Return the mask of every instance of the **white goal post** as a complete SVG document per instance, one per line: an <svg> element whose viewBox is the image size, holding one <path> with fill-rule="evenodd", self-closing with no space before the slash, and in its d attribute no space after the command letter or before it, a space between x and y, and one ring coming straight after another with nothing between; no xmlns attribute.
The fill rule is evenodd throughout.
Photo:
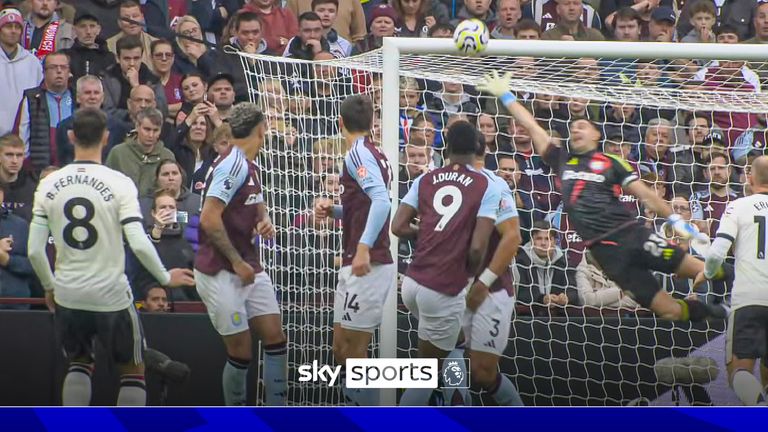
<svg viewBox="0 0 768 432"><path fill-rule="evenodd" d="M322 362L332 361L330 345L332 331L328 323L333 294L332 285L315 286L316 280L332 281L336 270L331 266L309 270L297 253L315 252L312 263L339 252L331 236L315 239L316 232L333 232L327 228L303 225L288 227L295 216L304 213L312 199L330 192L313 188L314 169L296 162L307 159L311 163L330 155L326 141L339 139L330 133L339 111L333 111L344 97L361 92L380 92L381 100L374 100L381 115L381 146L393 168L392 217L398 208L398 167L402 168L401 101L402 78L413 78L423 82L448 82L472 86L489 70L514 71L510 86L519 93L531 93L528 103L536 103L541 95L586 99L592 108L599 109L612 103L662 110L694 112L768 113L768 93L702 85L692 76L712 59L750 62L768 77L768 47L756 45L491 40L483 55L471 57L458 54L452 39L386 38L382 49L347 58L315 62L240 53L252 100L277 113L267 113L272 130L262 154L262 172L266 197L280 236L285 233L287 243L262 245L267 268L281 293L287 320L291 368L317 357ZM414 355L415 327L397 306L397 291L388 298L381 329L374 342L378 357L392 358ZM663 355L651 344L632 339L649 359L646 363L673 355L684 355L722 333L722 327L690 327L691 339L678 348L679 336L687 331L649 317L651 324L639 323L636 333L656 338L655 330L671 341ZM636 393L627 393L614 378L593 377L576 370L565 385L586 388L572 399L547 399L545 403L589 403L622 404L636 397ZM290 378L289 398L295 403L340 404L339 394L325 387L293 382ZM514 336L528 351L518 353L531 361L533 371L549 358L537 350L549 342L534 337L539 325L534 320L524 326L529 333ZM552 336L567 339L589 334L597 326L580 320L550 323ZM539 394L551 391L550 387L542 389L539 382L524 387L517 383L523 396L537 402ZM381 77L380 85L369 82L355 88L355 72ZM335 84L344 80L343 86L327 94L312 93L318 84ZM599 323L615 333L625 324L606 317ZM396 390L382 390L382 405L395 405ZM391 248L394 259L402 254L397 237L391 236ZM656 387L658 381L639 376L637 386ZM625 341L618 335L619 343L602 341L610 349L618 352ZM638 75L627 80L622 71L635 67ZM593 342L573 340L588 353ZM724 79L725 84L738 83L738 75ZM333 71L329 78L316 68L325 67ZM610 69L619 79L600 75ZM305 120L321 121L322 128ZM518 369L504 373L524 373ZM559 385L553 376L551 386ZM595 387L604 392L595 395ZM499 110L494 116L505 117ZM283 205L297 206L283 210Z"/></svg>

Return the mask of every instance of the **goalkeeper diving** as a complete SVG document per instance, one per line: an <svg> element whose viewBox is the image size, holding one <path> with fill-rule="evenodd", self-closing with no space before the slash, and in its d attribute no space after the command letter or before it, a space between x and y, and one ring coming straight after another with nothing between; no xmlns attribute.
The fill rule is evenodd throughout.
<svg viewBox="0 0 768 432"><path fill-rule="evenodd" d="M653 212L668 219L669 224L683 237L688 238L698 235L698 231L673 212L669 204L641 182L631 166L624 159L600 151L601 131L592 121L581 117L569 123L570 138L561 149L547 132L540 126L532 115L517 99L509 87L510 73L500 76L496 70L482 79L477 87L480 91L496 96L517 121L530 131L535 151L559 175L564 206L571 222L607 276L621 287L632 298L664 319L688 321L701 321L710 315L709 307L703 303L692 299L676 300L662 289L652 272L673 273L682 278L694 279L703 276L704 263L644 226L622 205L616 192L617 186L638 199ZM722 270L717 272L715 279L724 278Z"/></svg>

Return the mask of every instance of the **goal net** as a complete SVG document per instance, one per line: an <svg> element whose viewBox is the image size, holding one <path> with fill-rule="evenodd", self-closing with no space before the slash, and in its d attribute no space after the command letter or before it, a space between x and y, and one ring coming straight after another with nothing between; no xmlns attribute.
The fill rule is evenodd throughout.
<svg viewBox="0 0 768 432"><path fill-rule="evenodd" d="M724 202L743 192L743 163L763 146L768 96L759 89L768 69L764 62L749 62L756 54L741 45L742 61L727 47L648 44L605 44L559 42L555 50L551 42L492 42L487 57L452 56L450 40L398 40L399 48L392 46L351 58L315 62L240 53L251 97L265 111L270 131L260 159L266 200L278 233L274 242L262 244L266 266L278 290L289 340L289 398L292 404L343 404L339 389L322 384L299 382L295 370L304 363L333 364L332 347L333 294L340 265L341 226L335 221L317 219L311 211L318 200L339 201L339 173L346 148L338 127L339 104L350 94L370 94L377 109L371 136L389 158L397 181L392 182L392 199L396 204L419 173L443 164L445 128L460 118L476 123L487 144L486 167L497 171L512 185L520 212L526 266L519 262L510 269L515 276L518 307L500 369L516 384L526 405L620 405L636 403L731 404L736 402L727 385L724 358L724 319L694 325L662 321L637 306L583 256L584 246L562 210L557 178L530 148L530 136L494 99L478 93L473 86L481 75L492 70L512 72L511 86L545 129L567 146L570 121L581 117L594 121L603 133L605 151L624 156L650 186L671 202L676 212L695 221L700 230L713 236ZM375 338L373 355L384 349L401 357L416 356L416 321L403 309L398 295L396 324L386 325ZM710 285L694 293L689 281L658 275L662 287L680 299L694 294L727 310L727 287ZM554 228L556 249L550 254L534 246L532 230L544 221ZM626 207L646 223L676 241L656 217L619 190ZM395 241L400 279L411 258L413 244ZM706 254L707 242L684 246L699 254ZM664 368L671 361L681 365L672 379ZM543 304L552 294L568 306ZM481 394L475 394L474 403L491 403Z"/></svg>

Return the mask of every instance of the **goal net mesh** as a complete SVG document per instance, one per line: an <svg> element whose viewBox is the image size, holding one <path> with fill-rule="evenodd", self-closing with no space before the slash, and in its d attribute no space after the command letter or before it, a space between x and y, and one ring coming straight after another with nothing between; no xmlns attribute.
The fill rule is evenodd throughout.
<svg viewBox="0 0 768 432"><path fill-rule="evenodd" d="M563 214L557 180L537 154L530 153L530 135L492 98L477 93L472 85L489 70L512 71L511 86L541 124L566 145L571 119L591 118L602 130L607 150L629 158L647 183L672 202L675 210L696 221L701 230L711 235L716 230L718 201L702 192L726 182L733 192L742 193L742 170L732 161L725 179L709 176L709 154L736 149L746 133L765 130L764 116L754 114L768 112L768 96L760 91L760 79L768 66L741 62L708 62L697 60L650 61L594 58L470 57L400 54L400 89L381 89L382 57L381 50L350 58L319 62L240 54L252 101L265 110L269 131L260 159L265 195L278 234L274 242L262 244L266 267L276 285L289 339L289 398L292 404L343 404L339 388L298 381L297 366L308 363L333 364L332 345L333 294L340 265L341 226L337 222L315 218L311 210L319 199L339 202L339 177L345 150L338 126L339 105L349 94L371 94L376 110L372 138L381 145L381 128L399 128L400 156L391 193L402 197L413 179L422 171L442 165L445 128L458 118L476 122L488 145L487 167L499 171L514 188L520 213L525 253L534 254L531 229L538 221L547 221L556 229L554 260L529 256L542 270L519 264L511 268L516 279L518 309L500 368L516 384L527 405L623 405L647 398L652 403L735 403L725 381L723 319L692 325L657 320L649 311L640 310L583 257L583 245ZM707 359L715 365L691 365L696 383L659 381L654 368L660 360L691 356ZM716 304L728 304L725 286L708 286L694 293L689 282L659 275L662 287L680 299L694 294ZM399 303L397 336L399 357L416 356L416 322ZM400 92L400 124L381 124L381 96L383 92ZM623 193L621 200L645 222L668 235L660 221ZM413 244L399 243L399 279L410 261ZM544 298L564 293L571 306L543 305ZM689 245L694 252L704 254L707 243ZM493 403L479 393L474 403ZM721 133L716 142L711 142L710 132ZM758 138L749 141L759 148Z"/></svg>

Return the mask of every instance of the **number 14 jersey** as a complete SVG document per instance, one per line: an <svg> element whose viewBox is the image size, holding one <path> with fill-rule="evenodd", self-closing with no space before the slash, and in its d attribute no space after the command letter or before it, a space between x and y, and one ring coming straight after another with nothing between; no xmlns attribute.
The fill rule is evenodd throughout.
<svg viewBox="0 0 768 432"><path fill-rule="evenodd" d="M101 312L117 311L127 308L134 300L125 273L125 255L123 243L123 225L135 221L142 221L138 200L138 192L132 180L123 174L96 163L75 162L45 177L40 183L35 194L33 212L34 217L46 219L56 247L54 293L57 303L67 308Z"/></svg>
<svg viewBox="0 0 768 432"><path fill-rule="evenodd" d="M418 238L413 260L408 267L406 275L420 284L445 295L456 296L465 288L472 275L467 268L468 253L477 218L485 217L495 221L501 198L501 192L483 173L465 165L453 164L424 174L415 180L411 188L403 199L403 203L416 209L420 220Z"/></svg>

